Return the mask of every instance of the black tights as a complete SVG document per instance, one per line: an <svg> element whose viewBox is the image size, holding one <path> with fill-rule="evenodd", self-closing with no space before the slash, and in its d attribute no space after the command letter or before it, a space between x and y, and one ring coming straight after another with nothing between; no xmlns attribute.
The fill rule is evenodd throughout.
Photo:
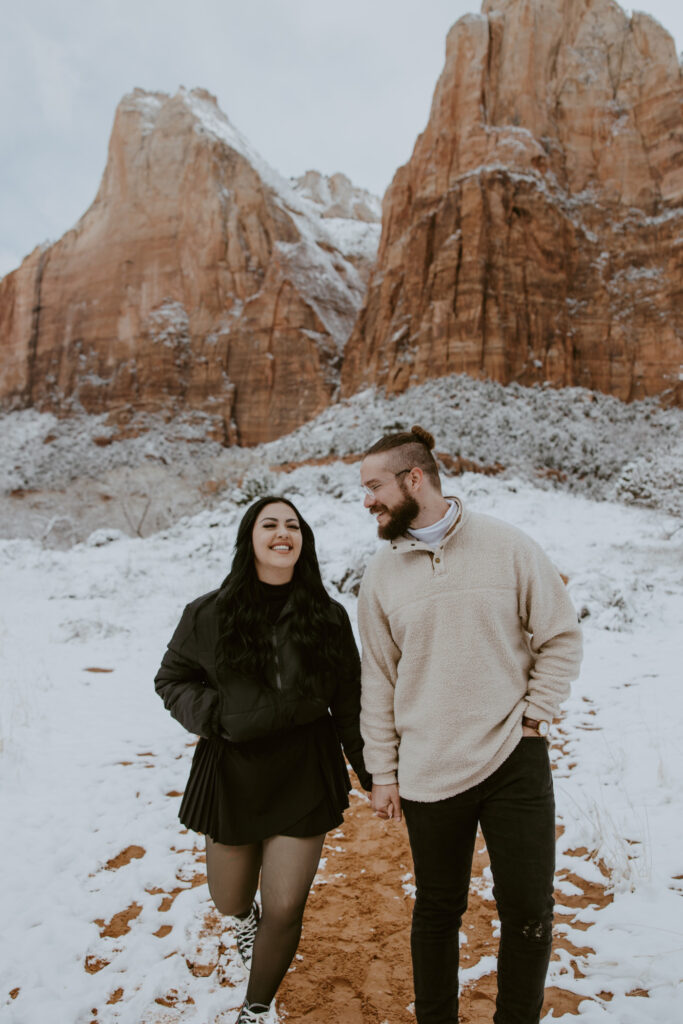
<svg viewBox="0 0 683 1024"><path fill-rule="evenodd" d="M206 861L208 885L212 899L221 914L242 916L248 913L258 886L260 873L262 914L256 935L246 999L250 1003L270 1004L294 957L300 938L305 904L318 866L325 834L307 838L274 836L257 843L235 846L220 844L206 837Z"/></svg>

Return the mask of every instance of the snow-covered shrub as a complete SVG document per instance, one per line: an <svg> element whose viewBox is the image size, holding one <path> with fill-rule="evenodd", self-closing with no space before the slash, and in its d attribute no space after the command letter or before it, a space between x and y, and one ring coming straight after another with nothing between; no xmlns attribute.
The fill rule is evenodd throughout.
<svg viewBox="0 0 683 1024"><path fill-rule="evenodd" d="M341 572L337 571L334 578L329 582L340 593L358 596L362 579L364 574L367 562L367 555L357 558Z"/></svg>
<svg viewBox="0 0 683 1024"><path fill-rule="evenodd" d="M638 884L651 879L651 858L647 849L642 848L640 842L636 847L623 836L633 829L633 824L616 819L613 809L610 805L611 794L597 792L596 797L584 793L581 805L577 809L581 816L584 824L586 840L591 849L595 862L602 861L609 870L609 889L618 892L633 892ZM641 826L643 834L647 834L647 827L644 821Z"/></svg>
<svg viewBox="0 0 683 1024"><path fill-rule="evenodd" d="M248 473L243 479L240 486L227 495L232 502L238 505L247 505L266 495L279 493L281 485L281 480L276 474L265 468L261 468Z"/></svg>
<svg viewBox="0 0 683 1024"><path fill-rule="evenodd" d="M622 579L618 585L596 572L572 580L571 595L581 621L586 621L595 628L618 632L630 631L636 618L636 610L633 592L637 587L637 580Z"/></svg>
<svg viewBox="0 0 683 1024"><path fill-rule="evenodd" d="M301 499L312 494L329 496L337 500L358 502L362 500L358 465L345 465L341 463L336 463L330 467L310 465L301 466L281 477L278 493L295 496ZM301 508L302 513L306 518L306 508Z"/></svg>
<svg viewBox="0 0 683 1024"><path fill-rule="evenodd" d="M100 547L121 540L127 539L127 535L120 530L109 527L94 530L88 537L85 542L86 546L91 547Z"/></svg>
<svg viewBox="0 0 683 1024"><path fill-rule="evenodd" d="M681 515L683 511L683 458L680 453L662 454L655 459L651 456L635 459L624 466L616 480L614 487L614 497L626 503L636 503L651 507L659 507L674 515Z"/></svg>

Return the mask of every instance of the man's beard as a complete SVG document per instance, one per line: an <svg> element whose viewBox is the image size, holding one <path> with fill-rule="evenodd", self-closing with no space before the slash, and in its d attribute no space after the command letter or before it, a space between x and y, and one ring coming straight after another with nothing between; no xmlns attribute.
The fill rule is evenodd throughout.
<svg viewBox="0 0 683 1024"><path fill-rule="evenodd" d="M390 509L383 505L380 509L389 515L389 521L382 525L378 525L378 536L385 540L393 540L404 534L414 520L418 517L420 510L417 500L404 492L404 497L400 504ZM373 506L370 511L374 511L378 506Z"/></svg>

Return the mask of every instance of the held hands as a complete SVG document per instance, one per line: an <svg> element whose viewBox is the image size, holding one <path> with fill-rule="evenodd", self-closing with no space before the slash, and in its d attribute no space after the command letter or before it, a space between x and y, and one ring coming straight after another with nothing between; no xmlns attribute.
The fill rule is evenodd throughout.
<svg viewBox="0 0 683 1024"><path fill-rule="evenodd" d="M373 784L372 790L371 803L373 811L376 817L401 821L402 817L399 792L397 783L382 785Z"/></svg>

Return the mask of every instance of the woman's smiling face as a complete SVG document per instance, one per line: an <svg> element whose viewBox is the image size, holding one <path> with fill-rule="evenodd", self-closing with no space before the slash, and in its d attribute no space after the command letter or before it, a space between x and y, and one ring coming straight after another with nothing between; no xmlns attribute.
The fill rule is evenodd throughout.
<svg viewBox="0 0 683 1024"><path fill-rule="evenodd" d="M300 555L302 547L302 537L298 517L290 506L283 502L275 502L265 506L260 512L253 527L252 540L257 576L261 581L273 584L282 584L291 580L295 565Z"/></svg>

